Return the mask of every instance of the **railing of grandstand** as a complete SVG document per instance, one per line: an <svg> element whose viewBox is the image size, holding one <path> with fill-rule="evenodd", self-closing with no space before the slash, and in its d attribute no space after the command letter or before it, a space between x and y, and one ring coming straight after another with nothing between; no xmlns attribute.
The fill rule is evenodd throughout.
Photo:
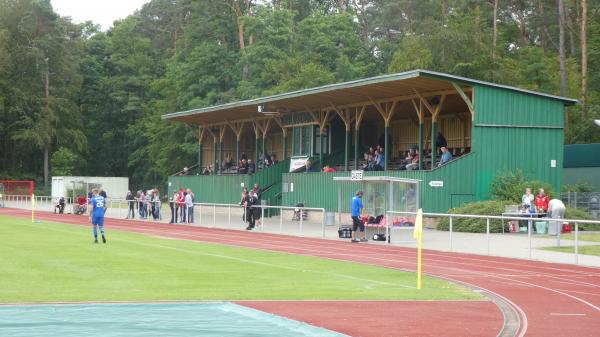
<svg viewBox="0 0 600 337"><path fill-rule="evenodd" d="M486 237L487 255L490 255L490 220L499 220L503 221L502 228L504 234L504 221L527 221L528 251L528 258L532 260L532 253L533 249L532 242L532 229L533 221L540 219L532 216L501 216L483 215L461 214L431 213L423 213L423 217L436 218L448 218L449 224L448 236L450 252L453 250L453 220L462 218L477 219L482 219L486 221ZM579 264L579 224L589 224L600 225L600 221L596 220L573 219L551 218L541 218L550 221L555 221L560 222L556 236L556 246L560 247L562 224L566 222L574 224L574 254L575 264ZM405 212L387 211L388 220L395 215L401 215L414 217L418 213L414 212ZM389 234L389 225L388 227L388 236Z"/></svg>

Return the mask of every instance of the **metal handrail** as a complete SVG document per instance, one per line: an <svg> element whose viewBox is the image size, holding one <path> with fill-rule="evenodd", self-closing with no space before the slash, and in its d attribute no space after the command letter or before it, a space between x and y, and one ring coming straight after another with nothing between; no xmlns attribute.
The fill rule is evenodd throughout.
<svg viewBox="0 0 600 337"><path fill-rule="evenodd" d="M600 221L596 220L578 219L547 218L536 218L534 213L527 217L507 216L484 215L462 214L438 213L422 213L423 216L430 217L445 217L449 218L449 236L450 250L451 252L453 247L452 243L453 223L454 218L486 219L487 254L490 255L490 219L501 220L516 220L527 221L528 225L528 235L529 245L528 249L529 253L529 259L532 259L532 221L535 219L545 219L548 221L556 221L572 223L574 224L574 251L575 264L579 264L579 223L588 224L600 224ZM395 214L416 216L418 212L394 211L388 211L387 214ZM561 229L559 228L556 235L557 239L557 246L560 246Z"/></svg>

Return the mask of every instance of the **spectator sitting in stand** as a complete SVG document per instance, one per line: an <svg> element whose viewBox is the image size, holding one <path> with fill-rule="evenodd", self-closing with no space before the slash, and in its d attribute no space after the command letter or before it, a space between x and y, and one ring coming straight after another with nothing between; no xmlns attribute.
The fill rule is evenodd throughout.
<svg viewBox="0 0 600 337"><path fill-rule="evenodd" d="M328 165L327 165L323 168L323 172L326 173L330 173L335 172L337 171L333 168L332 168Z"/></svg>
<svg viewBox="0 0 600 337"><path fill-rule="evenodd" d="M222 164L225 170L229 170L233 165L232 157L230 153L228 153L225 158Z"/></svg>
<svg viewBox="0 0 600 337"><path fill-rule="evenodd" d="M412 158L411 163L410 163L405 166L406 170L415 170L419 168L419 154L417 150L412 156Z"/></svg>
<svg viewBox="0 0 600 337"><path fill-rule="evenodd" d="M375 156L374 160L373 169L375 171L380 171L384 170L384 162L385 158L382 151L378 150L375 151Z"/></svg>
<svg viewBox="0 0 600 337"><path fill-rule="evenodd" d="M271 161L272 165L277 164L278 162L278 161L275 154L272 154L271 157Z"/></svg>
<svg viewBox="0 0 600 337"><path fill-rule="evenodd" d="M253 160L249 159L247 161L247 174L254 174L256 171L256 165L251 161Z"/></svg>
<svg viewBox="0 0 600 337"><path fill-rule="evenodd" d="M305 164L306 170L305 172L317 172L316 168L313 165L311 160L309 159L307 159Z"/></svg>
<svg viewBox="0 0 600 337"><path fill-rule="evenodd" d="M367 170L368 170L369 159L369 155L368 152L365 152L363 155L363 159L364 161L361 166L361 169L366 171Z"/></svg>
<svg viewBox="0 0 600 337"><path fill-rule="evenodd" d="M213 165L211 164L207 166L206 166L203 171L203 175L210 175L214 174L214 172Z"/></svg>
<svg viewBox="0 0 600 337"><path fill-rule="evenodd" d="M439 167L447 163L452 159L452 155L449 150L445 147L441 147L442 155L439 163L438 166Z"/></svg>
<svg viewBox="0 0 600 337"><path fill-rule="evenodd" d="M64 213L65 203L65 199L64 197L60 197L57 201L57 203L54 208L54 213L56 213L57 208L59 212L57 213L62 214Z"/></svg>
<svg viewBox="0 0 600 337"><path fill-rule="evenodd" d="M246 159L242 159L239 161L238 168L238 174L246 174L247 172L247 163Z"/></svg>
<svg viewBox="0 0 600 337"><path fill-rule="evenodd" d="M182 176L187 176L189 173L189 169L186 165L186 167L184 167L180 174Z"/></svg>

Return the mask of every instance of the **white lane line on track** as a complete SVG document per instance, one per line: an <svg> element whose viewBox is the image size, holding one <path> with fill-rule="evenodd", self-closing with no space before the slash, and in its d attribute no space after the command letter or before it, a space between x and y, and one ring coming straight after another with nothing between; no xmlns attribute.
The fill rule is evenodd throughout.
<svg viewBox="0 0 600 337"><path fill-rule="evenodd" d="M555 316L586 316L586 314L580 313L550 313L550 315Z"/></svg>
<svg viewBox="0 0 600 337"><path fill-rule="evenodd" d="M357 281L367 282L375 284L397 287L414 290L416 287L401 284L363 278L344 274L327 272L315 270L299 268L253 260L237 257L219 254L201 252L175 247L157 244L142 243L137 241L128 240L120 238L112 238L113 241L118 241L149 247L155 247L193 254L213 257L237 261L251 264L267 266L269 267L282 269L326 275L349 279ZM46 229L63 233L68 233L72 234L72 232L55 228L45 227ZM88 235L82 233L76 235L88 237ZM36 227L36 225L31 224L27 224L27 226Z"/></svg>

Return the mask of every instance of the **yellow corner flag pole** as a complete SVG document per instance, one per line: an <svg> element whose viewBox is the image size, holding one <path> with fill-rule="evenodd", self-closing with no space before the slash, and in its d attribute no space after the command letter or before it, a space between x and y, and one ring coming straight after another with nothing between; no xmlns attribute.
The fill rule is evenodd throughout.
<svg viewBox="0 0 600 337"><path fill-rule="evenodd" d="M31 218L33 224L35 221L35 195L33 194L31 194Z"/></svg>
<svg viewBox="0 0 600 337"><path fill-rule="evenodd" d="M421 288L422 260L421 261L422 238L422 230L423 226L422 224L423 220L422 209L419 209L416 218L414 231L413 236L417 241L418 245L417 258L417 289L420 290Z"/></svg>

